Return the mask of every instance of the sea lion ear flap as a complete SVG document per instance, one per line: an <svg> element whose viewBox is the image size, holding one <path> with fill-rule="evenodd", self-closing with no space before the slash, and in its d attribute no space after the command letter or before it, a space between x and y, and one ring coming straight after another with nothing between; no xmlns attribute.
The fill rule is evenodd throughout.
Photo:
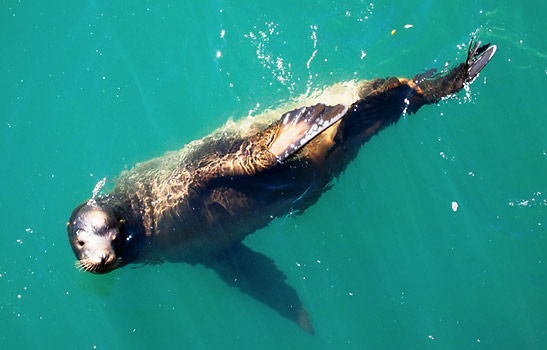
<svg viewBox="0 0 547 350"><path fill-rule="evenodd" d="M272 142L268 148L277 158L279 162L283 162L289 157L303 147L314 138L329 127L341 119L346 113L348 109L347 105L339 104L335 106L327 106L321 103L313 106L299 108L283 114L279 123L279 127Z"/></svg>

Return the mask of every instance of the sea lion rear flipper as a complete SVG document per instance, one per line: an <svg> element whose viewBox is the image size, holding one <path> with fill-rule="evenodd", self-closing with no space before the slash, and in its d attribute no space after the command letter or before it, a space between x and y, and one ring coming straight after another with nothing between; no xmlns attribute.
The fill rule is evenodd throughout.
<svg viewBox="0 0 547 350"><path fill-rule="evenodd" d="M302 302L293 288L286 283L286 276L277 268L272 260L264 255L252 250L241 243L236 243L230 248L206 259L201 263L205 266L212 269L229 285L238 289L275 310L283 316L293 321L310 334L315 334L310 323L307 312L304 308Z"/></svg>
<svg viewBox="0 0 547 350"><path fill-rule="evenodd" d="M429 77L418 74L408 84L412 86L415 94L409 96L410 100L409 112L416 112L421 106L438 102L442 98L456 93L463 88L464 84L472 82L483 68L488 64L494 55L497 49L496 45L486 44L482 46L480 41L476 42L473 37L468 46L468 51L466 61L449 70L446 74L434 75Z"/></svg>
<svg viewBox="0 0 547 350"><path fill-rule="evenodd" d="M279 127L272 142L269 146L269 151L273 153L281 163L282 162L303 147L314 138L322 132L342 118L346 113L348 109L347 105L340 104L333 106L328 106L320 103L315 105L307 107L302 107L286 113L282 115Z"/></svg>
<svg viewBox="0 0 547 350"><path fill-rule="evenodd" d="M472 60L469 64L468 73L468 81L473 80L478 74L486 65L491 59L495 53L497 49L497 45L486 44L479 47L480 41L473 47L472 56ZM468 61L470 57L469 56Z"/></svg>

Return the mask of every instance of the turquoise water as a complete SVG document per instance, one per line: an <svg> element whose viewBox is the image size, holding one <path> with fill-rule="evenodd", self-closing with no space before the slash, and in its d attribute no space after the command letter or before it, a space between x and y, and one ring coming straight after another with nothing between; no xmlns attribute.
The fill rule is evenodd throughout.
<svg viewBox="0 0 547 350"><path fill-rule="evenodd" d="M381 2L239 2L215 1L208 4L156 1L1 1L0 6L0 185L3 191L0 200L0 342L3 348L66 348L83 349L148 348L387 349L518 349L547 349L547 123L544 94L547 79L546 2L478 1L451 2L415 1ZM494 59L466 93L405 118L369 142L328 193L302 216L279 220L245 240L249 246L273 258L303 299L316 333L313 337L255 300L225 285L213 272L199 266L168 264L138 268L125 267L103 277L77 272L64 225L74 206L88 197L100 178L114 179L121 170L208 134L227 120L262 111L297 96L342 81L392 75L411 76L427 68L442 67L446 61L464 57L470 34L476 31L481 40L499 45Z"/></svg>

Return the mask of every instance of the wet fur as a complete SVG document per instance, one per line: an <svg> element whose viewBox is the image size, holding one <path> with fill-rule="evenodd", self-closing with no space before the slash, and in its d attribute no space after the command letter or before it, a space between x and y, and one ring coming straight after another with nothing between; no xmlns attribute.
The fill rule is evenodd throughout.
<svg viewBox="0 0 547 350"><path fill-rule="evenodd" d="M97 207L112 211L111 221L120 223L120 229L126 239L118 249L114 268L131 263L146 263L166 260L176 262L199 263L212 268L227 282L238 280L247 281L236 286L270 306L309 332L313 333L307 314L294 290L284 282L285 277L270 259L245 247L241 242L246 236L267 225L272 219L292 213L300 213L317 201L330 184L356 156L360 147L381 130L397 121L403 113L414 113L424 105L436 102L441 98L457 92L471 77L467 74L479 63L483 68L496 49L470 44L467 60L443 75L419 75L412 79L391 78L345 84L355 88L341 101L349 107L344 116L282 161L271 152L272 147L282 149L284 141L280 144L275 140L291 140L299 136L297 131L285 136L280 114L269 111L260 117L247 118L237 123L231 122L214 133L179 150L137 165L132 169L122 173L111 192L95 199ZM77 268L97 273L97 268L84 258L76 263ZM69 221L69 236L74 249L74 224L79 215L76 209ZM284 299L280 301L267 290L278 290ZM480 55L485 52L491 56L485 61ZM269 288L257 288L257 284L265 284ZM266 281L263 276L276 276ZM254 270L261 265L264 270Z"/></svg>

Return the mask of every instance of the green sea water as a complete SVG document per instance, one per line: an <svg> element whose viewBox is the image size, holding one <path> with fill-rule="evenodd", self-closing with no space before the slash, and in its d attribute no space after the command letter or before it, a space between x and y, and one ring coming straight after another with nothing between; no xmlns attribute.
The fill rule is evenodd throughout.
<svg viewBox="0 0 547 350"><path fill-rule="evenodd" d="M427 349L547 349L547 120L545 90L547 79L547 3L539 1L309 1L46 1L1 1L0 12L0 343L3 349L57 348L62 349ZM316 333L313 337L257 301L223 283L215 273L200 266L177 264L122 268L102 277L76 271L66 232L66 222L73 208L91 195L92 189L102 178L113 179L124 169L205 136L225 122L276 107L279 103L341 81L390 76L408 76L463 59L471 33L498 46L497 54L469 90L404 118L365 145L359 155L321 200L300 216L278 220L246 239L246 244L274 259L306 306Z"/></svg>

